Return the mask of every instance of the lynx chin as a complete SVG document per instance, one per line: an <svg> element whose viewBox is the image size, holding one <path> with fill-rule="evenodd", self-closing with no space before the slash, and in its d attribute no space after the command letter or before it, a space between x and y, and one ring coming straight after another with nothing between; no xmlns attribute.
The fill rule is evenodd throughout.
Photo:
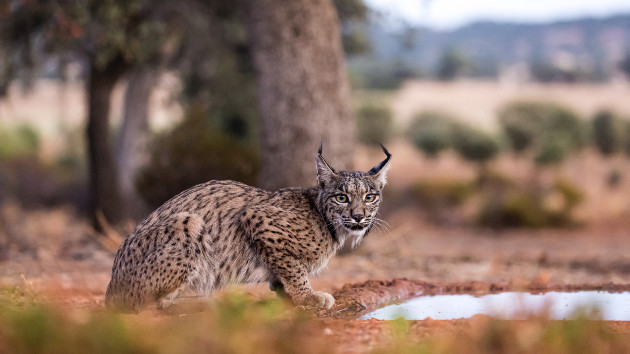
<svg viewBox="0 0 630 354"><path fill-rule="evenodd" d="M376 217L381 201L382 191L386 183L386 174L390 166L391 154L381 145L387 158L367 172L349 171L336 171L323 159L321 145L316 159L317 186L310 188L288 188L270 192L232 181L212 181L192 187L169 200L140 223L124 241L116 254L112 270L112 277L106 292L106 305L117 310L136 312L151 304L157 303L158 308L167 308L183 293L207 296L214 290L236 283L269 282L270 288L280 295L289 297L294 304L317 308L331 308L335 299L328 293L313 290L307 277L323 269L329 260L346 241L356 246L380 220Z"/></svg>

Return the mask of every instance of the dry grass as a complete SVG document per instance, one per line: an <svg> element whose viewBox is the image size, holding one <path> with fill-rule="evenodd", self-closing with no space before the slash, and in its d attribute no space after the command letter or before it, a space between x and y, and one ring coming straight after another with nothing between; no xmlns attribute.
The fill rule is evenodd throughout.
<svg viewBox="0 0 630 354"><path fill-rule="evenodd" d="M552 101L562 104L576 111L586 117L591 117L594 113L603 108L607 108L621 113L630 118L630 87L629 83L603 84L543 84L537 83L513 84L491 81L479 81L463 80L453 82L411 81L405 82L401 89L385 98L391 105L396 121L401 128L406 126L414 114L428 110L444 111L467 120L472 124L488 128L494 128L496 123L495 119L497 111L505 104L514 100Z"/></svg>

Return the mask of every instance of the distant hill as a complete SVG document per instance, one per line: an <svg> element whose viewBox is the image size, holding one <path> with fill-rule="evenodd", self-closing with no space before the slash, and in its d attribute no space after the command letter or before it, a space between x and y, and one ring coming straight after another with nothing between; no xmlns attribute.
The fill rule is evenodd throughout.
<svg viewBox="0 0 630 354"><path fill-rule="evenodd" d="M586 18L540 24L526 24L491 22L478 22L450 31L437 31L420 27L408 27L392 30L374 20L364 26L363 31L370 40L372 51L366 54L349 58L349 66L356 75L391 77L420 76L435 76L440 66L448 56L456 56L461 62L461 75L493 77L521 69L523 75L543 80L606 80L618 74L618 64L630 51L630 14L600 18Z"/></svg>

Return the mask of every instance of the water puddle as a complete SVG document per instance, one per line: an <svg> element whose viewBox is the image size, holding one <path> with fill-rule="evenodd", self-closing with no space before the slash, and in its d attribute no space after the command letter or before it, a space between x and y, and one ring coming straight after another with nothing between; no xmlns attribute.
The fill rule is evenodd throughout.
<svg viewBox="0 0 630 354"><path fill-rule="evenodd" d="M599 319L615 321L630 321L630 292L615 293L592 291L582 291L580 292L551 292L540 294L534 294L522 292L506 292L481 296L465 295L439 295L418 297L401 304L386 306L363 316L359 319L372 319L391 320L401 317L410 320L422 320L429 317L438 320L446 320L471 317L477 314L484 314L503 319L524 319L530 316L545 313L550 319L570 319L578 311L585 311Z"/></svg>

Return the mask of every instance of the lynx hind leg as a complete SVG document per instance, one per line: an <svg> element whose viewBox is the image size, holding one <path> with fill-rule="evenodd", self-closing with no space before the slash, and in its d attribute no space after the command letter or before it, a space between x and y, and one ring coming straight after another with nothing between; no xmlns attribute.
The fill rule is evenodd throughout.
<svg viewBox="0 0 630 354"><path fill-rule="evenodd" d="M164 309L171 305L182 292L186 290L194 279L194 275L199 273L197 269L198 261L201 251L199 238L204 236L204 222L197 214L179 213L162 222L158 230L149 230L135 236L142 238L156 237L155 247L141 257L136 266L126 271L126 277L117 281L117 287L121 293L114 297L118 300L115 307L131 309L136 312L144 308L151 303L157 302L160 309Z"/></svg>
<svg viewBox="0 0 630 354"><path fill-rule="evenodd" d="M196 214L180 213L172 216L166 227L165 234L167 238L162 250L157 250L157 256L150 271L148 280L153 298L158 301L158 309L165 310L172 306L181 294L190 288L191 283L199 281L195 278L199 273L199 264L198 260L202 252L201 248L204 242L204 236L205 232L203 219Z"/></svg>

